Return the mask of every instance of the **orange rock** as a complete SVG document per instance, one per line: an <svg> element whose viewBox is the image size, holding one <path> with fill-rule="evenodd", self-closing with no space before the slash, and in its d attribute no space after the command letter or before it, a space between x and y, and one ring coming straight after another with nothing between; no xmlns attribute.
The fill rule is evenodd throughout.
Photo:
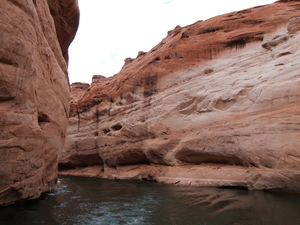
<svg viewBox="0 0 300 225"><path fill-rule="evenodd" d="M57 1L26 1L21 4L17 1L1 0L0 15L1 20L0 27L0 113L0 150L1 154L0 161L0 205L7 205L19 200L31 199L39 197L41 193L53 189L57 178L57 168L58 158L65 139L69 109L69 88L67 68L68 46L74 37L78 24L79 14L76 0Z"/></svg>
<svg viewBox="0 0 300 225"><path fill-rule="evenodd" d="M184 27L177 27L168 33L167 37L149 52L141 54L135 59L127 59L122 70L108 81L93 84L83 95L76 100L76 105L71 112L68 134L60 165L61 170L69 169L72 174L82 174L78 168L84 164L90 156L100 156L98 162L87 166L102 168L96 175L108 178L129 179L142 179L186 185L211 186L241 186L251 189L273 189L300 192L300 160L299 143L300 105L299 44L300 38L298 17L300 10L300 4L294 1L280 2L268 5L256 7L219 16Z"/></svg>

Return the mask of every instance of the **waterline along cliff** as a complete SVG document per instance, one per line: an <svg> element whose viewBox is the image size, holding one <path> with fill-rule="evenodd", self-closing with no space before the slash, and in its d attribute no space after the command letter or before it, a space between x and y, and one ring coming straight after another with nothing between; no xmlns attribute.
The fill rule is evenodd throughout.
<svg viewBox="0 0 300 225"><path fill-rule="evenodd" d="M256 7L219 16L184 27L177 26L174 30L168 32L167 36L149 52L139 52L136 58L127 58L121 72L110 78L95 76L91 85L75 82L71 87L71 106L68 133L59 166L60 173L116 179L128 179L149 180L180 185L215 186L236 186L259 190L281 190L295 192L300 192L300 67L300 55L300 1L279 1L269 5Z"/></svg>
<svg viewBox="0 0 300 225"><path fill-rule="evenodd" d="M1 0L0 14L0 133L0 205L7 205L22 200L38 198L42 192L52 190L56 182L58 159L65 139L69 113L69 85L67 69L68 53L68 47L73 39L77 29L79 20L79 12L77 0L30 0L26 1L14 0Z"/></svg>

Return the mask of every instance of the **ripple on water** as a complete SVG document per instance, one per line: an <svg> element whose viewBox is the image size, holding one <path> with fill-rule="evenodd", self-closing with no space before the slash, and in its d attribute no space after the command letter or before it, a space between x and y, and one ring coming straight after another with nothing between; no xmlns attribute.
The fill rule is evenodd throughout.
<svg viewBox="0 0 300 225"><path fill-rule="evenodd" d="M290 225L299 224L300 218L299 210L300 206L300 195L276 194L264 192L252 192L243 190L173 186L150 182L138 182L105 180L92 178L66 177L60 177L57 185L53 192L44 195L40 199L0 209L0 224L19 225L45 224L56 225L95 225L99 224L104 225L140 224L144 225L167 224L228 225L281 224Z"/></svg>

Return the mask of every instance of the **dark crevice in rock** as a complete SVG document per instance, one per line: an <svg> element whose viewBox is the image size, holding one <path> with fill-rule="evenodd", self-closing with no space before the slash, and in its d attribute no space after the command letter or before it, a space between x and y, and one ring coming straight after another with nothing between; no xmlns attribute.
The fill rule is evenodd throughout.
<svg viewBox="0 0 300 225"><path fill-rule="evenodd" d="M210 33L218 31L224 29L224 27L220 26L219 27L215 27L209 28L204 29L197 34L198 35Z"/></svg>
<svg viewBox="0 0 300 225"><path fill-rule="evenodd" d="M287 35L278 35L276 36L272 39L273 40L267 42L262 45L262 47L268 50L271 50L280 44L286 42L289 38L289 36Z"/></svg>
<svg viewBox="0 0 300 225"><path fill-rule="evenodd" d="M70 157L68 161L69 162L60 162L58 166L59 171L60 170L64 170L75 169L79 167L85 167L97 165L103 165L103 161L101 157L100 157L98 153L92 153L90 154L75 154Z"/></svg>
<svg viewBox="0 0 300 225"><path fill-rule="evenodd" d="M107 134L108 132L109 134L110 130L109 128L106 128L102 129L103 133Z"/></svg>
<svg viewBox="0 0 300 225"><path fill-rule="evenodd" d="M151 163L163 165L170 165L165 161L164 157L166 153L167 152L161 152L153 150L149 150L147 153L148 158L151 159Z"/></svg>
<svg viewBox="0 0 300 225"><path fill-rule="evenodd" d="M38 122L39 124L44 123L50 123L50 119L49 116L41 112L38 112Z"/></svg>
<svg viewBox="0 0 300 225"><path fill-rule="evenodd" d="M233 40L226 43L226 47L230 47L231 48L235 47L236 49L243 48L245 47L247 42L246 43L246 39L242 38L238 38L238 39Z"/></svg>
<svg viewBox="0 0 300 225"><path fill-rule="evenodd" d="M80 125L80 113L79 108L76 104L76 112L78 121L77 126L77 130L79 133Z"/></svg>
<svg viewBox="0 0 300 225"><path fill-rule="evenodd" d="M205 76L206 75L208 75L214 72L214 70L210 68L206 69L204 71Z"/></svg>
<svg viewBox="0 0 300 225"><path fill-rule="evenodd" d="M15 99L17 95L17 91L15 87L11 84L2 80L0 80L0 102L3 101L9 101Z"/></svg>
<svg viewBox="0 0 300 225"><path fill-rule="evenodd" d="M121 130L122 129L122 125L119 123L118 123L114 125L110 128L113 129L115 131Z"/></svg>
<svg viewBox="0 0 300 225"><path fill-rule="evenodd" d="M207 153L201 153L189 150L184 150L184 152L178 152L175 157L179 160L186 163L197 164L209 163L216 164L234 165L243 166L250 166L250 163L245 162L236 156L226 156L213 154Z"/></svg>
<svg viewBox="0 0 300 225"><path fill-rule="evenodd" d="M4 58L6 57L1 57L0 59L0 63L6 64L9 65L18 66L18 63L14 62L12 59Z"/></svg>
<svg viewBox="0 0 300 225"><path fill-rule="evenodd" d="M263 20L245 20L241 21L242 23L251 25L255 24L253 25L257 24L260 24L266 22Z"/></svg>
<svg viewBox="0 0 300 225"><path fill-rule="evenodd" d="M144 96L145 98L153 95L157 93L157 82L158 78L157 74L155 75L146 77L145 80L144 87L145 91L144 92Z"/></svg>
<svg viewBox="0 0 300 225"><path fill-rule="evenodd" d="M155 179L156 178L148 174L147 177L144 177L140 180L144 181L153 182L157 182L157 180Z"/></svg>
<svg viewBox="0 0 300 225"><path fill-rule="evenodd" d="M292 54L292 53L288 51L289 52L284 52L277 55L277 58L288 55Z"/></svg>
<svg viewBox="0 0 300 225"><path fill-rule="evenodd" d="M73 163L69 162L64 163L62 162L58 164L58 170L60 171L65 170L76 169L76 167Z"/></svg>
<svg viewBox="0 0 300 225"><path fill-rule="evenodd" d="M227 42L225 42L225 47L232 48L240 49L245 47L247 43L253 42L256 41L262 41L264 37L264 35L263 37L264 32L256 32L254 33L250 33L242 34L232 38L232 39Z"/></svg>
<svg viewBox="0 0 300 225"><path fill-rule="evenodd" d="M113 157L108 158L104 160L104 163L110 167L115 167L121 165L130 165L141 164L145 164L149 165L150 163L148 159L141 149L132 149L131 150L127 150L127 151L122 153L122 155L117 155Z"/></svg>
<svg viewBox="0 0 300 225"><path fill-rule="evenodd" d="M237 185L235 186L221 186L218 188L223 189L232 189L243 190L247 191L248 189L249 188L245 186L241 186Z"/></svg>
<svg viewBox="0 0 300 225"><path fill-rule="evenodd" d="M181 36L181 39L189 38L189 34L185 32L183 32Z"/></svg>
<svg viewBox="0 0 300 225"><path fill-rule="evenodd" d="M237 17L223 20L224 21L231 21L241 19L246 17L244 16L239 16L241 17Z"/></svg>

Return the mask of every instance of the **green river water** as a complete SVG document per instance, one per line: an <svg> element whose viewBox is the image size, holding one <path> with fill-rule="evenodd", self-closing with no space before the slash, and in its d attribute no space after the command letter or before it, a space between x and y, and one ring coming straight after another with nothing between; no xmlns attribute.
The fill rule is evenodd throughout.
<svg viewBox="0 0 300 225"><path fill-rule="evenodd" d="M0 208L0 224L15 225L27 225L39 224L54 225L58 224L73 225L92 225L96 224L107 225L113 224L164 225L180 224L187 225L191 224L208 225L300 225L300 195L241 190L237 189L204 188L196 187L188 187L169 185L154 182L120 181L78 177L60 176L55 190L51 193L43 194L41 198L12 206Z"/></svg>

